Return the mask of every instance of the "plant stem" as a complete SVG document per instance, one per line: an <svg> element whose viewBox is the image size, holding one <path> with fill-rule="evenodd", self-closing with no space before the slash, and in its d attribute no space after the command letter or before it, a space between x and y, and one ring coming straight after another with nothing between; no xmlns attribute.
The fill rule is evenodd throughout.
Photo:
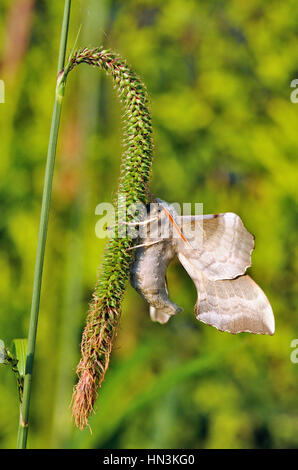
<svg viewBox="0 0 298 470"><path fill-rule="evenodd" d="M42 203L40 221L34 279L28 339L28 344L26 360L26 371L24 381L24 391L23 400L20 411L20 416L17 446L18 450L26 448L28 431L28 426L30 399L31 394L33 366L35 349L39 309L43 267L49 215L53 176L57 143L61 112L64 88L64 84L63 87L59 87L59 94L56 93L52 119L48 150ZM61 35L58 65L58 74L63 69L65 60L67 41L69 21L70 16L71 0L65 0L64 13Z"/></svg>

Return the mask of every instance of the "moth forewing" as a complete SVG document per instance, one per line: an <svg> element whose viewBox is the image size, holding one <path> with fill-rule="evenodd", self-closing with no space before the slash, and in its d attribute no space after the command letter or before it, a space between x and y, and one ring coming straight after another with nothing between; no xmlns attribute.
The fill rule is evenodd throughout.
<svg viewBox="0 0 298 470"><path fill-rule="evenodd" d="M213 280L232 279L245 273L247 269L251 264L251 254L254 248L254 237L245 228L239 216L233 213L222 213L222 214L198 216L183 216L178 219L183 230L184 235L187 239L191 238L191 247L183 242L181 238L175 239L179 259L182 263L185 258L197 269L203 272L209 280ZM196 230L192 229L196 223Z"/></svg>

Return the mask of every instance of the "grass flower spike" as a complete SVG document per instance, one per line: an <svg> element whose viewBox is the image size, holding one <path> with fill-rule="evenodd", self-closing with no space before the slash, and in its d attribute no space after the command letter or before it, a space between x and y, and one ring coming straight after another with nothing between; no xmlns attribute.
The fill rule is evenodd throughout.
<svg viewBox="0 0 298 470"><path fill-rule="evenodd" d="M134 243L134 239L128 234L124 237L119 237L121 228L116 218L115 235L109 242L107 247L99 281L96 286L90 306L86 324L83 334L81 346L81 359L77 368L79 380L73 394L73 415L77 426L82 429L88 424L88 417L93 410L99 388L103 380L108 367L113 343L116 334L121 312L121 303L129 274L134 252L130 249ZM126 208L133 204L140 202L146 204L148 200L147 185L149 181L152 159L152 136L151 119L149 111L147 94L144 86L124 61L117 55L110 51L99 48L90 50L86 48L77 52L70 58L61 78L61 87L68 73L76 66L83 63L98 67L111 76L123 107L123 114L124 136L123 141L124 149L122 157L120 179L116 203L120 202L120 213L126 214ZM133 216L126 215L125 222L129 222Z"/></svg>

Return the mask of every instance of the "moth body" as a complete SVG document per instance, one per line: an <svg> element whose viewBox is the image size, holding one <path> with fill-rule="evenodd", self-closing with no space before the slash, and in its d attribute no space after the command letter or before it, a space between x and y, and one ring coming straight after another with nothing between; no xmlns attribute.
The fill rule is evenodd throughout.
<svg viewBox="0 0 298 470"><path fill-rule="evenodd" d="M151 306L150 314L152 319L161 323L165 323L171 316L177 313L182 309L170 300L166 283L166 273L168 265L175 255L175 251L172 240L164 240L159 243L146 247L141 247L136 249L135 258L131 268L131 284Z"/></svg>
<svg viewBox="0 0 298 470"><path fill-rule="evenodd" d="M157 321L161 323L167 322L170 317L183 309L170 300L166 280L166 274L168 266L171 261L175 256L175 248L172 237L159 238L163 236L167 236L166 229L167 216L163 213L158 199L158 204L154 205L147 218L151 220L155 216L157 218L142 228L140 242L142 246L136 249L134 262L131 267L130 279L132 285L150 305L150 315L153 321Z"/></svg>

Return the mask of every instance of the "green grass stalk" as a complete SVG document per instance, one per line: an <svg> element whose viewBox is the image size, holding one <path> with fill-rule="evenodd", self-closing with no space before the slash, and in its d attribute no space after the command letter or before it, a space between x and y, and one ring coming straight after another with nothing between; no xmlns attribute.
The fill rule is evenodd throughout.
<svg viewBox="0 0 298 470"><path fill-rule="evenodd" d="M26 448L27 442L29 419L29 412L32 382L32 376L35 350L41 288L45 249L47 233L49 214L55 159L59 127L61 114L62 102L65 84L65 79L62 85L58 82L52 118L52 120L46 166L44 186L41 211L38 242L34 278L33 290L28 337L28 344L26 360L26 371L24 381L24 392L20 412L20 416L17 445L18 450ZM71 4L71 0L65 0L64 13L61 35L58 64L58 75L64 67L66 51Z"/></svg>

